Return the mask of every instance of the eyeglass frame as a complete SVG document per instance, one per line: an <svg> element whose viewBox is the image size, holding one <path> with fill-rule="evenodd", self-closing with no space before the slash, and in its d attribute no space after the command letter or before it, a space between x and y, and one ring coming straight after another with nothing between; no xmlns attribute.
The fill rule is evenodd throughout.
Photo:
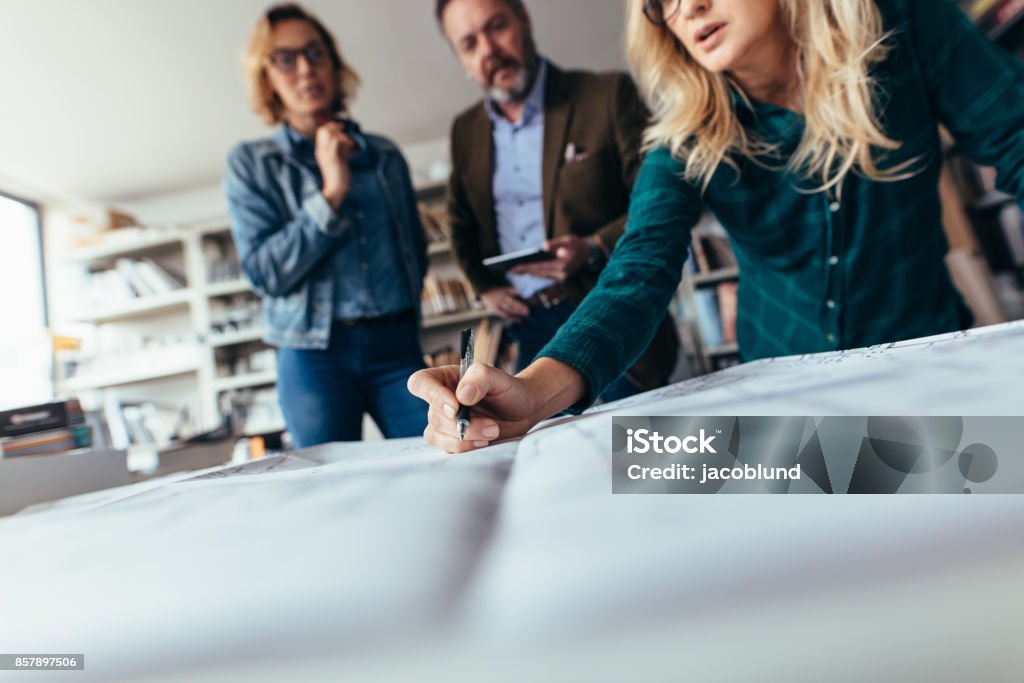
<svg viewBox="0 0 1024 683"><path fill-rule="evenodd" d="M331 50L320 40L314 39L301 48L277 48L267 55L264 61L266 65L271 66L286 74L292 74L297 70L299 56L303 57L311 68L315 68L327 61L332 61ZM294 60L291 66L284 66L277 62L276 58L285 55L291 56ZM320 55L311 55L310 51L320 51Z"/></svg>
<svg viewBox="0 0 1024 683"><path fill-rule="evenodd" d="M681 0L668 0L675 3L674 8L666 15L663 9L666 3L661 0L644 0L643 5L643 15L654 25L660 27L664 27L674 18L681 8ZM655 16L654 4L660 7Z"/></svg>

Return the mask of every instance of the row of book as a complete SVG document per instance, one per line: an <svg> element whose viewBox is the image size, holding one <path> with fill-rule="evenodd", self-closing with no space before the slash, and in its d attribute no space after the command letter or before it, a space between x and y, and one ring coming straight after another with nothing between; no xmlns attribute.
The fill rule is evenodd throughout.
<svg viewBox="0 0 1024 683"><path fill-rule="evenodd" d="M700 332L700 344L707 350L736 343L736 329L737 295L739 291L739 283L733 279L713 286L699 287L694 290L692 300L683 297L678 300L677 317L683 321L692 321ZM686 266L690 273L695 273L697 268L694 259L689 259Z"/></svg>
<svg viewBox="0 0 1024 683"><path fill-rule="evenodd" d="M425 277L421 301L422 314L426 318L480 309L481 305L471 293L471 287L460 277L443 278L431 272Z"/></svg>
<svg viewBox="0 0 1024 683"><path fill-rule="evenodd" d="M495 367L502 367L502 355L509 345L503 344L504 322L497 319L483 319L474 330L474 362L481 363ZM425 354L424 361L428 367L436 367L460 364L459 350L449 346L434 352Z"/></svg>
<svg viewBox="0 0 1024 683"><path fill-rule="evenodd" d="M280 406L278 394L276 387L264 387L262 388L245 388L222 393L218 399L221 413L230 416L232 423L239 425L243 434L249 436L274 433L284 430L284 418Z"/></svg>
<svg viewBox="0 0 1024 683"><path fill-rule="evenodd" d="M237 249L229 234L222 236L205 236L202 243L202 252L207 274L207 281L211 283L237 280L242 277L241 269Z"/></svg>
<svg viewBox="0 0 1024 683"><path fill-rule="evenodd" d="M92 444L92 426L86 422L85 415L78 400L71 399L0 411L0 457L10 457L57 454L81 448L89 448Z"/></svg>
<svg viewBox="0 0 1024 683"><path fill-rule="evenodd" d="M441 202L428 203L419 201L418 208L428 243L443 243L449 241L449 220L446 206Z"/></svg>
<svg viewBox="0 0 1024 683"><path fill-rule="evenodd" d="M258 343L239 347L233 347L218 354L216 369L216 376L221 378L274 371L276 367L276 350L272 348L252 348L262 346Z"/></svg>
<svg viewBox="0 0 1024 683"><path fill-rule="evenodd" d="M89 304L100 306L111 301L124 301L168 292L180 289L185 286L183 278L170 272L150 258L120 258L115 261L114 268L92 272L86 280L85 298Z"/></svg>
<svg viewBox="0 0 1024 683"><path fill-rule="evenodd" d="M103 407L104 424L107 430L103 440L115 448L125 449L137 445L151 446L157 448L165 447L176 441L183 440L203 430L196 428L193 416L198 414L194 407L186 405L178 407L163 406L152 402L137 402L123 401L113 396L106 396Z"/></svg>
<svg viewBox="0 0 1024 683"><path fill-rule="evenodd" d="M226 334L251 329L262 326L262 304L260 299L250 291L225 297L211 298L209 302L210 334L215 335Z"/></svg>

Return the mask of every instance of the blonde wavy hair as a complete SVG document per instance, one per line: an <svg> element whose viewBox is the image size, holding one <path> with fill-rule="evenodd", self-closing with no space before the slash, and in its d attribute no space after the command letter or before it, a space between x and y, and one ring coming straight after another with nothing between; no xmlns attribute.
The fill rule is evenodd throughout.
<svg viewBox="0 0 1024 683"><path fill-rule="evenodd" d="M359 75L344 61L332 35L314 15L295 3L285 3L269 7L257 21L243 56L243 66L252 109L268 124L272 125L283 122L284 105L271 86L266 74L267 62L271 48L271 35L275 26L288 20L299 20L307 22L315 29L328 51L337 77L337 94L332 106L332 111L338 113L347 112L348 106L360 82Z"/></svg>
<svg viewBox="0 0 1024 683"><path fill-rule="evenodd" d="M875 181L892 181L907 177L913 159L882 170L878 160L885 152L900 149L901 143L888 137L882 128L876 108L877 87L869 72L872 66L884 60L888 52L882 18L874 0L778 0L797 47L797 68L806 127L800 144L785 164L785 169L817 185L808 192L837 190L849 172L857 172ZM732 108L730 90L736 87L725 74L711 73L699 65L667 27L654 26L643 14L643 0L627 0L626 54L639 88L652 110L652 122L645 133L645 148L664 146L686 164L684 179L706 188L716 170L723 163L735 168L737 155L763 165L778 151L774 146L758 139L742 126Z"/></svg>

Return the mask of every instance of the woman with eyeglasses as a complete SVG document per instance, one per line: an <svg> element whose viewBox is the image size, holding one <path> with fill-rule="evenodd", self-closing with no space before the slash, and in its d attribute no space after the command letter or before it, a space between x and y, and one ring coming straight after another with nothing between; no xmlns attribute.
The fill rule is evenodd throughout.
<svg viewBox="0 0 1024 683"><path fill-rule="evenodd" d="M627 0L627 57L653 117L644 139L648 152L633 189L627 228L597 286L532 365L515 377L475 366L461 383L451 368L420 372L410 382L411 391L432 402L427 440L449 451L467 450L519 434L561 409L584 409L644 348L679 282L690 242L690 230L703 210L711 211L730 234L741 272L737 336L744 360L859 347L952 331L970 326L970 316L943 263L948 246L942 227L938 183L942 158L938 127L943 124L975 162L997 167L999 189L1024 197L1024 65L991 44L951 0ZM476 407L469 438L459 442L450 415L457 399Z"/></svg>
<svg viewBox="0 0 1024 683"><path fill-rule="evenodd" d="M359 81L322 23L296 4L272 6L257 22L244 57L253 110L276 129L270 138L239 144L229 154L224 186L243 273L263 299L266 342L277 347L279 398L289 432L296 446L361 439L363 414L368 412L387 438L421 435L426 425L421 403L405 389L408 375L424 367L418 337L420 292L427 262L425 241L407 165L397 147L385 138L364 132L348 114L348 104Z"/></svg>

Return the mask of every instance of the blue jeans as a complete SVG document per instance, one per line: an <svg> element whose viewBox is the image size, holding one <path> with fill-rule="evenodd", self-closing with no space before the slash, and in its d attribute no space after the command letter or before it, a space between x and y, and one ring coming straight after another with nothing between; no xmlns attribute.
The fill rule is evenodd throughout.
<svg viewBox="0 0 1024 683"><path fill-rule="evenodd" d="M415 322L374 321L351 324L332 324L329 347L325 350L278 349L278 393L286 423L295 445L302 448L326 442L359 440L362 436L363 414L369 413L386 438L420 436L426 428L427 404L409 393L406 386L409 376L424 366Z"/></svg>
<svg viewBox="0 0 1024 683"><path fill-rule="evenodd" d="M518 324L509 325L507 329L509 336L519 344L516 366L516 372L521 371L531 363L546 344L552 339L559 329L569 318L576 308L571 301L566 300L547 310L541 306L531 307L529 316ZM638 394L642 391L628 381L624 374L606 388L599 398L605 403Z"/></svg>

